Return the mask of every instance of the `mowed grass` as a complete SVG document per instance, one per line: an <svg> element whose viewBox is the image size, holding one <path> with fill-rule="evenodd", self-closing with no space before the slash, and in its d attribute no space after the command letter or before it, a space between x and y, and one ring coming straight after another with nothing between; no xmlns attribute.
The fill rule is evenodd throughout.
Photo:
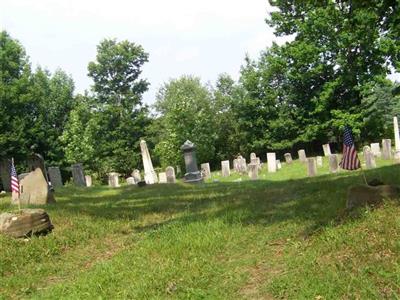
<svg viewBox="0 0 400 300"><path fill-rule="evenodd" d="M104 186L89 188L64 187L56 192L57 203L45 207L55 227L50 235L17 240L0 235L0 298L65 299L247 299L400 299L400 207L396 201L387 201L378 209L365 208L350 217L344 210L348 186L364 182L359 171L328 175L326 159L318 177L306 178L306 167L297 161L274 174L266 174L265 166L258 181L249 181L243 176L241 182L231 182L241 177L234 173L229 180L214 175L220 182L191 185L180 183L173 185L155 185L142 188L129 186L113 189ZM387 183L400 184L400 165L392 165L388 162L378 161L380 168L368 171L366 177L380 179ZM0 211L12 210L7 197L0 200Z"/></svg>

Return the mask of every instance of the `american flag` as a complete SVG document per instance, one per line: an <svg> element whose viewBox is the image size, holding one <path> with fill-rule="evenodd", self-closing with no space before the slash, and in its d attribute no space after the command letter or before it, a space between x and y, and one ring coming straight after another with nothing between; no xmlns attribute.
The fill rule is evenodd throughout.
<svg viewBox="0 0 400 300"><path fill-rule="evenodd" d="M19 183L17 173L14 164L13 160L12 159L11 166L11 188L12 192L15 192L19 194Z"/></svg>
<svg viewBox="0 0 400 300"><path fill-rule="evenodd" d="M342 159L340 163L341 164L339 164L342 169L351 170L355 170L360 168L361 164L356 151L353 138L351 129L347 126L346 126L344 130L343 154L343 155Z"/></svg>

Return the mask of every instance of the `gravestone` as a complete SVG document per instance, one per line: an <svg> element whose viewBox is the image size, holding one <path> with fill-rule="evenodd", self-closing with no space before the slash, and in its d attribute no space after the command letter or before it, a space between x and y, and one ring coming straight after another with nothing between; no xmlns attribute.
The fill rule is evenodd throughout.
<svg viewBox="0 0 400 300"><path fill-rule="evenodd" d="M233 167L234 171L239 173L239 161L236 157L233 161Z"/></svg>
<svg viewBox="0 0 400 300"><path fill-rule="evenodd" d="M176 175L179 176L182 174L180 165L177 165L176 168Z"/></svg>
<svg viewBox="0 0 400 300"><path fill-rule="evenodd" d="M165 171L167 179L167 183L176 183L176 179L175 172L174 168L172 166L168 166Z"/></svg>
<svg viewBox="0 0 400 300"><path fill-rule="evenodd" d="M136 169L131 173L133 174L131 174L134 179L134 183L136 184L141 181L142 181L141 175L139 170L137 169Z"/></svg>
<svg viewBox="0 0 400 300"><path fill-rule="evenodd" d="M61 174L59 167L49 167L48 170L49 179L53 188L61 187L63 186Z"/></svg>
<svg viewBox="0 0 400 300"><path fill-rule="evenodd" d="M394 127L395 145L395 150L394 157L396 160L400 160L400 135L398 121L397 117L394 117L393 119Z"/></svg>
<svg viewBox="0 0 400 300"><path fill-rule="evenodd" d="M307 159L306 154L304 149L300 149L299 151L298 149L298 154L300 162L304 162L303 163L307 162Z"/></svg>
<svg viewBox="0 0 400 300"><path fill-rule="evenodd" d="M141 153L143 162L144 170L144 178L146 182L146 184L153 184L158 182L157 174L154 170L149 151L145 140L141 140L140 143Z"/></svg>
<svg viewBox="0 0 400 300"><path fill-rule="evenodd" d="M262 168L262 164L261 161L259 157L255 158L257 159L257 162L259 170L263 169Z"/></svg>
<svg viewBox="0 0 400 300"><path fill-rule="evenodd" d="M50 190L47 182L43 175L42 170L38 167L37 169L29 173L23 173L18 176L20 187L20 191L19 202L23 205L42 205L55 202L54 195L52 191ZM13 204L18 204L18 200L16 199L11 202Z"/></svg>
<svg viewBox="0 0 400 300"><path fill-rule="evenodd" d="M201 165L201 173L204 178L209 179L211 178L211 174L210 167L209 163L204 163L202 164Z"/></svg>
<svg viewBox="0 0 400 300"><path fill-rule="evenodd" d="M371 149L371 151L375 157L381 157L381 154L380 147L379 143L371 143L370 147Z"/></svg>
<svg viewBox="0 0 400 300"><path fill-rule="evenodd" d="M328 144L324 144L323 147L324 156L329 157L327 156L331 155L331 152L330 145L328 142Z"/></svg>
<svg viewBox="0 0 400 300"><path fill-rule="evenodd" d="M238 157L239 171L241 174L245 174L247 171L247 166L246 159L241 156Z"/></svg>
<svg viewBox="0 0 400 300"><path fill-rule="evenodd" d="M269 173L273 173L276 172L277 168L276 158L276 154L274 153L267 153L267 161L268 171Z"/></svg>
<svg viewBox="0 0 400 300"><path fill-rule="evenodd" d="M92 177L89 175L85 175L85 179L86 187L91 187L92 185Z"/></svg>
<svg viewBox="0 0 400 300"><path fill-rule="evenodd" d="M120 187L119 180L119 173L115 172L112 172L108 173L108 184L109 186L114 188L116 187Z"/></svg>
<svg viewBox="0 0 400 300"><path fill-rule="evenodd" d="M248 176L249 176L251 180L257 180L258 178L258 165L253 163L249 163L251 164L248 164Z"/></svg>
<svg viewBox="0 0 400 300"><path fill-rule="evenodd" d="M181 150L183 151L186 170L186 172L184 176L184 181L188 183L198 183L203 182L203 179L198 169L196 155L196 151L195 153L196 148L194 144L188 140L181 146Z"/></svg>
<svg viewBox="0 0 400 300"><path fill-rule="evenodd" d="M253 158L254 159L257 157L255 153L254 152L250 154L250 162Z"/></svg>
<svg viewBox="0 0 400 300"><path fill-rule="evenodd" d="M390 160L392 156L391 147L391 139L383 139L382 142L382 158L386 160Z"/></svg>
<svg viewBox="0 0 400 300"><path fill-rule="evenodd" d="M229 160L224 160L226 161L221 161L221 171L222 177L229 177L230 175L230 165Z"/></svg>
<svg viewBox="0 0 400 300"><path fill-rule="evenodd" d="M72 173L73 179L74 184L78 186L87 186L86 183L83 167L81 163L76 163L71 166Z"/></svg>
<svg viewBox="0 0 400 300"><path fill-rule="evenodd" d="M11 167L11 160L9 159L1 159L0 162L0 172L1 180L3 187L3 189L7 192L11 192L11 177L10 173Z"/></svg>
<svg viewBox="0 0 400 300"><path fill-rule="evenodd" d="M282 167L280 160L276 160L276 164L277 170L280 170Z"/></svg>
<svg viewBox="0 0 400 300"><path fill-rule="evenodd" d="M136 183L134 177L128 177L126 180L127 185L135 185Z"/></svg>
<svg viewBox="0 0 400 300"><path fill-rule="evenodd" d="M307 168L308 172L307 173L309 177L313 177L317 175L317 168L316 159L313 157L307 159Z"/></svg>
<svg viewBox="0 0 400 300"><path fill-rule="evenodd" d="M37 153L30 155L27 160L28 169L28 173L29 172L36 170L38 168L40 168L47 183L49 181L46 170L45 165L44 158L39 154L35 154Z"/></svg>
<svg viewBox="0 0 400 300"><path fill-rule="evenodd" d="M372 152L371 151L369 146L364 146L363 149L363 154L365 161L367 170L368 169L375 168L376 166L375 158Z"/></svg>
<svg viewBox="0 0 400 300"><path fill-rule="evenodd" d="M291 153L285 153L284 155L285 161L287 164L291 164L292 162L292 158Z"/></svg>
<svg viewBox="0 0 400 300"><path fill-rule="evenodd" d="M323 161L322 156L317 156L316 160L317 164L318 167L322 167L323 165Z"/></svg>
<svg viewBox="0 0 400 300"><path fill-rule="evenodd" d="M329 170L331 173L335 173L337 172L339 167L338 162L338 156L335 154L333 154L329 156Z"/></svg>
<svg viewBox="0 0 400 300"><path fill-rule="evenodd" d="M165 172L160 172L159 175L159 183L162 184L167 183L167 177Z"/></svg>

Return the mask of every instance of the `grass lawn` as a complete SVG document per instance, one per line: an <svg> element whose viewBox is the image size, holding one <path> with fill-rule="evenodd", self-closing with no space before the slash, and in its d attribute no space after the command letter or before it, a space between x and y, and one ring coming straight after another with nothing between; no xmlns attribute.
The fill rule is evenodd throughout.
<svg viewBox="0 0 400 300"><path fill-rule="evenodd" d="M320 176L306 179L306 167L296 161L292 166L285 165L276 174L269 174L263 169L260 180L233 182L240 175L233 175L228 179L215 176L220 182L191 185L180 183L173 185L155 185L142 188L129 186L113 189L104 186L88 188L65 187L56 191L57 204L45 206L56 229L50 235L28 239L16 239L0 236L0 299L26 298L41 299L116 299L120 298L141 299L281 299L400 299L400 208L395 201L387 201L379 210L362 209L357 216L345 216L344 211L347 189L350 185L364 182L359 172L343 172L329 176L326 159L323 167L318 170ZM376 177L388 183L400 184L400 166L378 161L380 168L368 171L368 178ZM12 210L9 197L0 199L0 212Z"/></svg>

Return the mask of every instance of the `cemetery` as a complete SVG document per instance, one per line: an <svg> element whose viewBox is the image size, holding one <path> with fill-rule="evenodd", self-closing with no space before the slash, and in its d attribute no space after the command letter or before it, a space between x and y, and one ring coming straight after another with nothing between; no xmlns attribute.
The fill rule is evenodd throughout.
<svg viewBox="0 0 400 300"><path fill-rule="evenodd" d="M22 4L7 1L0 3L0 21L4 28L0 32L0 299L400 299L400 65L400 4L395 1L337 1L315 2L255 1L251 3L205 0L196 4L177 1L95 3L59 0L46 3L35 1ZM257 31L261 23L266 31Z"/></svg>

